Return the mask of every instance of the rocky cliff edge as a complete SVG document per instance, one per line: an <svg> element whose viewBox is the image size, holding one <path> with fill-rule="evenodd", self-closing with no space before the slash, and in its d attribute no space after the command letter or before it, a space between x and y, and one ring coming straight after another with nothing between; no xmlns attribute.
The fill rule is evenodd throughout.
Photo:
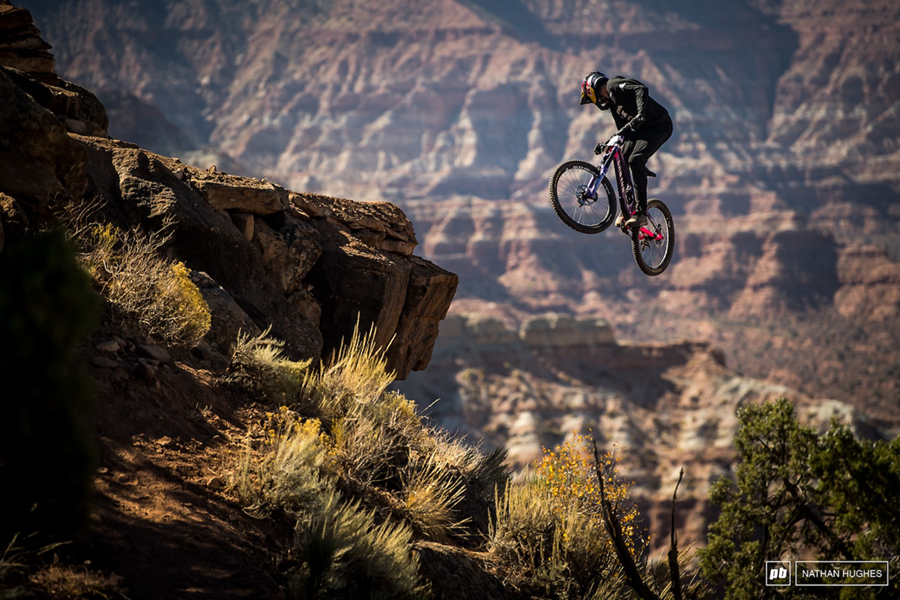
<svg viewBox="0 0 900 600"><path fill-rule="evenodd" d="M203 343L211 355L227 356L240 331L253 335L271 326L273 336L285 341L285 352L293 358L324 357L338 347L356 328L376 327L378 341L388 347L389 366L400 379L427 366L439 328L457 288L458 276L412 254L418 242L411 222L397 206L388 202L365 203L291 191L267 181L196 168L107 136L108 119L104 107L91 92L57 77L52 55L27 11L0 0L0 145L0 252L5 241L23 236L47 223L62 206L79 206L92 211L92 218L128 229L134 227L150 232L166 230L171 237L162 250L189 267L212 312L212 326Z"/></svg>

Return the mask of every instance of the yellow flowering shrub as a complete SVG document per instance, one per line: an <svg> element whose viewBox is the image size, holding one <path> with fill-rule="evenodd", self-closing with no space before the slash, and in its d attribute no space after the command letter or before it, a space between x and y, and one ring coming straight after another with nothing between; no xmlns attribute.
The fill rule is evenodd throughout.
<svg viewBox="0 0 900 600"><path fill-rule="evenodd" d="M332 478L324 472L325 448L320 422L315 419L302 419L285 405L274 412L267 412L260 421L250 443L245 447L238 471L231 485L245 505L266 511L276 506L294 513L318 501L322 490L333 487Z"/></svg>
<svg viewBox="0 0 900 600"><path fill-rule="evenodd" d="M175 325L169 328L170 336L182 344L191 347L196 346L209 330L211 325L211 316L208 306L199 289L190 278L190 271L182 262L176 262L170 266L172 278L167 280L164 289L160 292L170 298L171 322Z"/></svg>
<svg viewBox="0 0 900 600"><path fill-rule="evenodd" d="M594 466L593 453L589 438L576 431L572 438L552 451L544 448L544 455L535 466L535 473L538 484L546 491L551 511L557 516L562 517L572 509L602 524L601 493ZM633 501L629 499L629 484L621 479L615 470L616 457L611 450L599 457L606 497L614 507L629 549L636 558L645 542L637 527L638 511Z"/></svg>

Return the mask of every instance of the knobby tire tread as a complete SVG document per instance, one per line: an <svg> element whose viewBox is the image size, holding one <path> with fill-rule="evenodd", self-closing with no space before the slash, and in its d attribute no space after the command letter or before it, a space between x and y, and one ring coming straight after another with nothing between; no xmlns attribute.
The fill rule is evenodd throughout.
<svg viewBox="0 0 900 600"><path fill-rule="evenodd" d="M655 276L660 274L665 271L671 261L674 250L675 234L674 222L670 211L666 205L658 199L649 199L647 205L647 211L656 208L661 212L665 220L668 230L666 238L666 252L663 260L656 268L652 267L646 263L640 249L639 234L637 228L633 229L631 238L633 254L636 263L642 272L649 276Z"/></svg>

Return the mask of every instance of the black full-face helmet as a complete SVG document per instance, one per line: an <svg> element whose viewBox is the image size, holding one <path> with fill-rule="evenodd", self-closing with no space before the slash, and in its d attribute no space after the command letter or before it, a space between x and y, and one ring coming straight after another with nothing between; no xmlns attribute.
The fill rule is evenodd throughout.
<svg viewBox="0 0 900 600"><path fill-rule="evenodd" d="M581 96L580 105L591 103L597 104L601 96L599 92L602 86L606 85L608 78L602 72L594 71L585 76L581 84Z"/></svg>

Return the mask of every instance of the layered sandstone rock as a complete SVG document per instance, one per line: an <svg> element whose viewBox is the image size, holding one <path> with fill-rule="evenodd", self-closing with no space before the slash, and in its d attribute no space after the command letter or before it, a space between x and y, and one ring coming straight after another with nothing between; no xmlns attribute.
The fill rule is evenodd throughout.
<svg viewBox="0 0 900 600"><path fill-rule="evenodd" d="M122 142L82 136L76 138L89 152L90 193L110 200L100 211L104 218L123 224L134 223L149 229L165 227L171 232L170 250L193 269L206 273L218 286L204 285L203 290L215 290L213 305L222 298L219 286L236 304L226 303L230 312L242 309L231 322L239 324L253 321L259 330L271 325L273 335L285 341L289 353L296 356L325 356L349 339L357 325L364 330L375 326L379 342L390 347L389 366L401 378L427 365L440 321L446 314L457 286L457 276L412 255L371 247L357 221L347 217L354 202L318 196L323 216L311 216L288 201L295 194L261 180L200 170ZM368 214L368 227L400 230L413 239L412 227L399 210L387 204L360 206ZM225 325L227 331L213 331L211 337L236 340L236 327Z"/></svg>
<svg viewBox="0 0 900 600"><path fill-rule="evenodd" d="M66 75L105 91L123 111L136 100L166 122L153 130L183 133L154 143L180 150L183 161L206 168L211 158L185 150L186 139L239 159L249 172L285 187L369 200L394 200L416 225L416 242L354 220L351 230L370 247L406 252L417 242L422 254L462 275L457 308L521 320L536 312L553 311L606 318L619 333L642 339L689 332L715 338L724 325L784 321L816 311L833 311L848 331L868 318L869 304L881 297L895 311L896 284L851 276L843 267L861 246L878 245L885 253L882 260L895 265L900 201L898 117L897 3L887 0L768 2L741 0L636 4L626 1L524 0L517 11L503 11L497 2L338 1L299 8L268 0L253 5L252 19L234 19L251 5L228 1L216 12L198 0L178 0L155 12L103 0L75 0L64 11L46 4L39 9ZM661 176L649 186L676 214L676 253L667 274L649 282L635 271L624 237L573 235L546 208L546 178L564 158L583 157L613 127L607 115L577 104L577 81L592 68L639 77L671 111L676 131L650 164ZM741 360L761 377L784 368ZM719 339L733 356L741 356L743 341ZM143 136L146 124L136 119L129 130ZM872 395L861 390L856 402Z"/></svg>
<svg viewBox="0 0 900 600"><path fill-rule="evenodd" d="M29 11L20 7L13 6L9 0L0 0L0 49L0 64L21 71L53 80L55 76L55 61L49 50L51 46L42 39Z"/></svg>
<svg viewBox="0 0 900 600"><path fill-rule="evenodd" d="M93 95L56 78L28 12L2 3L0 7L0 47L10 52L0 53L0 92L6 100L0 110L0 251L7 236L20 237L49 220L52 211L67 203L70 213L128 228L167 233L166 252L187 265L212 311L212 327L206 341L226 354L241 332L251 335L270 327L273 335L284 341L289 356L318 359L348 340L355 328L376 327L379 342L388 349L388 366L401 378L428 365L440 321L444 318L457 287L457 276L411 254L417 243L412 224L398 207L387 202L367 204L317 195L304 196L264 180L222 173L214 167L204 170L105 136L104 128L74 127L76 116L106 114ZM72 95L72 102L57 102L61 89ZM45 61L33 64L22 57L41 56ZM29 67L28 73L9 66Z"/></svg>

